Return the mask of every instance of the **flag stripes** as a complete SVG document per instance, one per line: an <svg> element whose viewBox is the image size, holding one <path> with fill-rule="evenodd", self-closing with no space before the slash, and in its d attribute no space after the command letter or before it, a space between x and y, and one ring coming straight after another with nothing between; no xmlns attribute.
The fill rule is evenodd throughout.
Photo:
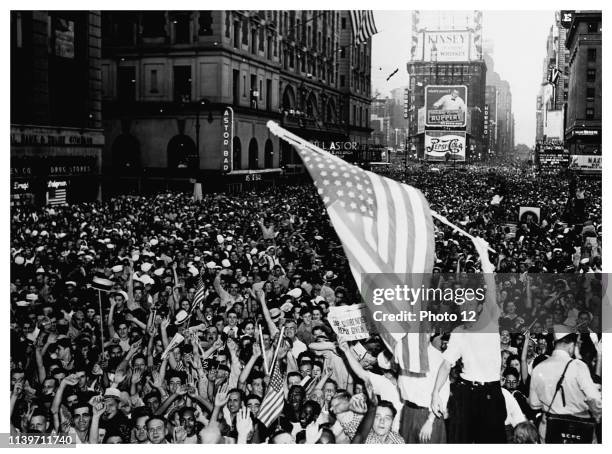
<svg viewBox="0 0 612 454"><path fill-rule="evenodd" d="M341 239L353 275L360 289L364 289L363 274L376 274L376 287L393 288L400 284L406 284L416 288L422 285L425 272L430 272L433 266L433 222L427 202L421 193L414 188L363 170L313 146L306 146L297 148L326 206L333 225ZM382 338L394 355L402 370L419 373L428 371L427 357L428 327L418 322L373 322ZM390 313L399 313L402 309L402 302L390 302L384 309ZM412 311L420 311L420 301L412 307Z"/></svg>
<svg viewBox="0 0 612 454"><path fill-rule="evenodd" d="M279 366L279 362L275 363L270 380L268 389L260 407L257 417L261 423L268 427L279 417L282 412L284 403L283 377L282 377Z"/></svg>
<svg viewBox="0 0 612 454"><path fill-rule="evenodd" d="M372 11L370 10L349 10L354 40L356 44L365 44L369 38L378 32L375 23Z"/></svg>
<svg viewBox="0 0 612 454"><path fill-rule="evenodd" d="M66 203L66 188L60 188L57 189L53 188L49 188L47 196L47 204L52 206L64 204Z"/></svg>

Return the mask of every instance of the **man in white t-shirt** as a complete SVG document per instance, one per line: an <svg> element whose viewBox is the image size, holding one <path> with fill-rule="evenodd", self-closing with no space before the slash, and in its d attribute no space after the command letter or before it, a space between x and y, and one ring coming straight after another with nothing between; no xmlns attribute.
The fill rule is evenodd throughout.
<svg viewBox="0 0 612 454"><path fill-rule="evenodd" d="M447 380L451 369L459 359L463 360L463 370L453 390L452 405L448 405L451 423L447 439L449 443L506 443L505 424L507 414L505 402L501 389L500 378L501 359L499 325L499 308L496 301L496 290L493 266L488 258L488 244L481 238L472 238L474 245L479 254L486 287L484 302L475 299L464 304L460 309L467 312L478 311L478 321L467 323L455 329L452 333L437 374L435 386L432 395L431 406L436 416L442 416L446 410L441 394L441 389Z"/></svg>

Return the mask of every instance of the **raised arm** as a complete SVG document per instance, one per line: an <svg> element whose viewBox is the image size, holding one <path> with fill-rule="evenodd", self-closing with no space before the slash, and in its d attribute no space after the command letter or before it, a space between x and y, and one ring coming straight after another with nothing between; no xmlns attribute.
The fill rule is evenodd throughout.
<svg viewBox="0 0 612 454"><path fill-rule="evenodd" d="M238 388L244 391L246 390L246 383L254 365L259 357L261 356L261 348L257 342L252 345L252 353L251 357L242 370L239 377L238 382Z"/></svg>
<svg viewBox="0 0 612 454"><path fill-rule="evenodd" d="M521 379L523 383L527 383L529 376L527 356L528 352L529 343L532 342L529 330L527 330L524 335L524 340L521 352Z"/></svg>
<svg viewBox="0 0 612 454"><path fill-rule="evenodd" d="M252 294L261 305L263 315L267 325L271 337L274 337L279 330L278 329L272 319L268 308L266 303L265 294L263 290L260 289L255 292L252 292Z"/></svg>
<svg viewBox="0 0 612 454"><path fill-rule="evenodd" d="M339 341L339 348L344 354L351 369L355 374L359 378L364 381L368 380L368 373L363 368L359 362L355 357L347 342L345 341Z"/></svg>

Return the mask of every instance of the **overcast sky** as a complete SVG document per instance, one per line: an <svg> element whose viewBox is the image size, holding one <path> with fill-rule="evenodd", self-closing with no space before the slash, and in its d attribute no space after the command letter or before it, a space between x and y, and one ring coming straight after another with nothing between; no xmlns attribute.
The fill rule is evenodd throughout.
<svg viewBox="0 0 612 454"><path fill-rule="evenodd" d="M546 52L546 41L549 30L554 21L554 11L483 11L483 39L492 41L494 48L494 70L510 84L513 100L513 110L516 124L515 135L515 144L523 143L533 147L535 140L535 114L536 98L542 78L542 62ZM379 33L372 38L372 89L386 95L392 89L408 84L408 75L406 71L406 64L410 57L411 37L411 11L375 11L374 15ZM396 68L401 70L387 82L386 79Z"/></svg>

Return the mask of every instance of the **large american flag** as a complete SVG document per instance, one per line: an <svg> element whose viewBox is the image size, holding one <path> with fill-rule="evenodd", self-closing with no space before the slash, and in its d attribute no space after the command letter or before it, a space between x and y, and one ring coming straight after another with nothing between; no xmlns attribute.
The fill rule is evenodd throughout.
<svg viewBox="0 0 612 454"><path fill-rule="evenodd" d="M267 427L268 427L279 417L282 412L284 404L284 400L283 377L280 371L279 364L280 361L277 361L274 366L269 384L268 389L260 407L257 418Z"/></svg>
<svg viewBox="0 0 612 454"><path fill-rule="evenodd" d="M269 123L270 129L294 145L302 158L326 207L333 225L343 245L354 278L361 291L367 283L362 274L377 274L372 281L380 288L393 288L397 285L408 285L416 289L425 283L423 273L430 273L433 267L434 255L434 226L428 203L421 192L412 187L359 168L307 142L275 125ZM418 322L378 322L373 320L374 325L392 353L403 372L423 373L428 371L427 347L429 342L429 328ZM409 307L405 301L392 301L377 307L366 301L366 306L370 312L377 310L392 314L408 309L418 315L420 308L420 301Z"/></svg>
<svg viewBox="0 0 612 454"><path fill-rule="evenodd" d="M378 32L375 23L372 10L349 10L353 34L356 44L363 44L367 42L369 38Z"/></svg>

